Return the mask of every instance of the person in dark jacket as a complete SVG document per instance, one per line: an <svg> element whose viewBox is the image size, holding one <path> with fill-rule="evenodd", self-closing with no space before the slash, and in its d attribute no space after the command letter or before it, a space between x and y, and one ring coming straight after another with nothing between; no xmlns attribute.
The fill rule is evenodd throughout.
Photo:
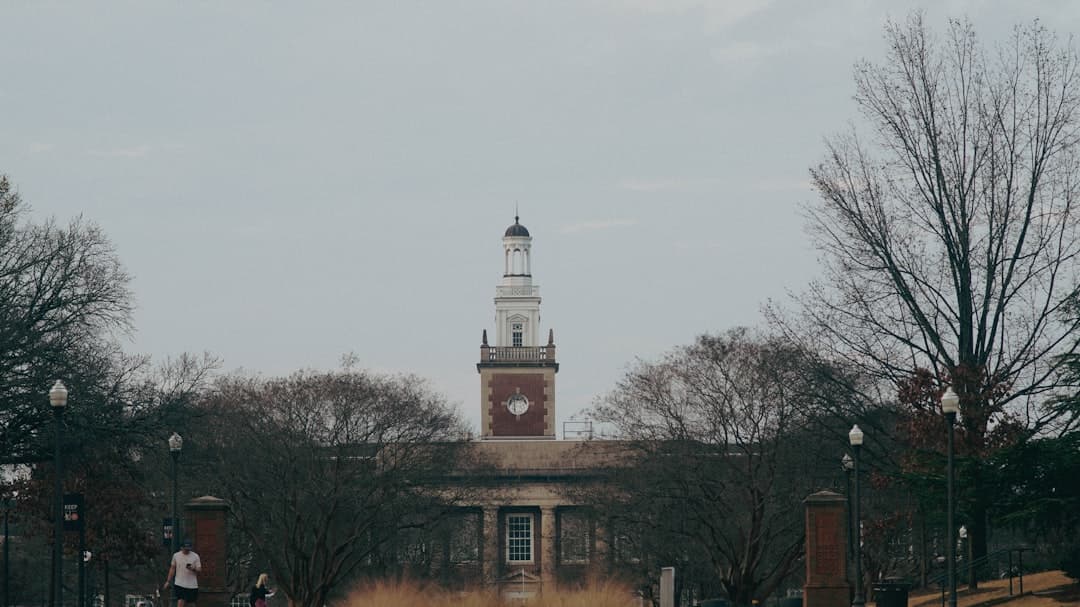
<svg viewBox="0 0 1080 607"><path fill-rule="evenodd" d="M267 604L266 599L274 595L274 591L268 588L268 574L262 572L258 577L251 591L249 598L249 607L266 607Z"/></svg>

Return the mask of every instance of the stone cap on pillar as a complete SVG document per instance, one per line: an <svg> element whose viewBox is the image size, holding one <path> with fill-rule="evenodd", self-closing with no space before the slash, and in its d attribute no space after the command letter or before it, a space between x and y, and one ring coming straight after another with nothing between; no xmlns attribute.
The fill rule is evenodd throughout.
<svg viewBox="0 0 1080 607"><path fill-rule="evenodd" d="M229 503L223 499L207 495L192 499L185 504L185 508L189 510L229 510Z"/></svg>
<svg viewBox="0 0 1080 607"><path fill-rule="evenodd" d="M804 499L804 503L812 504L823 503L844 502L847 498L844 496L835 492L827 490L822 490L808 496Z"/></svg>

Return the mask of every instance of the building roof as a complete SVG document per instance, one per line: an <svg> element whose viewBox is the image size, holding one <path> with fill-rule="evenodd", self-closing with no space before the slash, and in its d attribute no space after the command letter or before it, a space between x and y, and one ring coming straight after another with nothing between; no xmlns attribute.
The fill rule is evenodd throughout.
<svg viewBox="0 0 1080 607"><path fill-rule="evenodd" d="M526 227L519 223L519 217L515 215L515 222L507 228L504 234L504 237L531 237Z"/></svg>

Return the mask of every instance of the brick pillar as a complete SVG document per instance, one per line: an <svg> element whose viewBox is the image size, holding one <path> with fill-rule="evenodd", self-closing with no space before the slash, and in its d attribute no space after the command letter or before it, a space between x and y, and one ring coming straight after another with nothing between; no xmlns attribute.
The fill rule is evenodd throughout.
<svg viewBox="0 0 1080 607"><path fill-rule="evenodd" d="M498 506L485 506L482 511L482 528L483 532L482 543L482 553L481 557L483 580L485 585L494 586L500 574L499 567L500 560L499 541Z"/></svg>
<svg viewBox="0 0 1080 607"><path fill-rule="evenodd" d="M203 571L198 575L199 591L198 606L203 607L228 607L232 595L227 586L226 565L227 546L226 541L226 518L229 506L224 500L210 496L204 496L191 500L185 504L186 525L183 529L187 539L193 539L195 552L199 555Z"/></svg>
<svg viewBox="0 0 1080 607"><path fill-rule="evenodd" d="M540 564L541 589L554 591L556 587L556 531L555 508L551 506L541 507L540 527L541 531L540 546L542 553Z"/></svg>
<svg viewBox="0 0 1080 607"><path fill-rule="evenodd" d="M850 603L850 589L846 572L847 561L846 554L846 497L829 491L822 491L805 498L806 528L806 580L803 603L804 607L847 607Z"/></svg>

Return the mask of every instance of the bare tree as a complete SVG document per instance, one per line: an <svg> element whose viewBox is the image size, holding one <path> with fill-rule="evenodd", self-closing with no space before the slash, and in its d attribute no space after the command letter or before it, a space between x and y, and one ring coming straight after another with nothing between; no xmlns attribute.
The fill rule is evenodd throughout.
<svg viewBox="0 0 1080 607"><path fill-rule="evenodd" d="M98 228L79 219L63 227L50 220L39 224L20 222L24 207L8 179L0 174L0 453L6 462L33 461L47 455L51 413L44 397L54 379L63 378L70 388L72 409L101 395L97 388L108 383L109 371L115 369L118 352L109 332L129 328L131 305L128 278L105 235Z"/></svg>
<svg viewBox="0 0 1080 607"><path fill-rule="evenodd" d="M794 332L894 390L926 373L934 378L939 393L950 382L961 397L961 435L969 454L984 453L994 426L1016 419L1033 433L1054 427L1056 411L1040 405L1058 386L1061 356L1077 352L1080 317L1074 310L1077 299L1078 216L1080 96L1077 53L1037 23L1016 30L1008 42L988 51L981 45L969 23L953 21L942 39L929 32L920 14L912 14L905 23L888 23L884 32L890 49L883 63L860 62L855 68L856 98L866 126L828 140L826 158L810 172L821 199L809 211L812 233L825 262L825 277L800 299L807 323ZM981 472L975 466L970 481L977 501L969 526L978 556L986 552L986 513L990 497L981 490Z"/></svg>
<svg viewBox="0 0 1080 607"><path fill-rule="evenodd" d="M648 535L639 542L649 551L665 548L677 554L702 554L713 576L737 605L768 597L797 570L804 540L800 503L815 488L832 484L818 475L816 448L831 450L829 475L840 455L834 444L808 440L800 399L829 390L829 385L818 385L816 364L805 353L780 341L751 336L745 329L718 336L701 336L694 345L677 349L658 362L639 362L594 409L595 418L611 426L637 456L632 464L612 472L616 490L604 492L610 500L600 509L612 514L614 529L627 528Z"/></svg>
<svg viewBox="0 0 1080 607"><path fill-rule="evenodd" d="M205 406L221 421L222 431L201 438L214 464L222 488L232 504L235 524L256 551L256 560L268 563L272 575L293 606L321 607L354 576L400 528L421 524L442 511L450 495L425 489L425 481L442 476L453 467L465 432L454 411L415 377L389 378L349 369L327 373L299 372L287 378L266 380L235 377L223 380Z"/></svg>

